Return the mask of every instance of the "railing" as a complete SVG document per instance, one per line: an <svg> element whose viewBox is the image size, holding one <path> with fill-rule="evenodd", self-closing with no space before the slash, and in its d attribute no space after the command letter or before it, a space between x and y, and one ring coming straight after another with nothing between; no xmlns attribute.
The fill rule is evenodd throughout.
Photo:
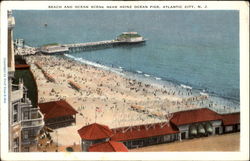
<svg viewBox="0 0 250 161"><path fill-rule="evenodd" d="M31 107L32 107L31 101L30 100L26 98L27 99L22 99L21 103L19 105L20 108Z"/></svg>
<svg viewBox="0 0 250 161"><path fill-rule="evenodd" d="M22 128L33 127L43 126L44 125L43 116L39 110L38 113L39 114L38 118L34 119L22 120L21 123Z"/></svg>
<svg viewBox="0 0 250 161"><path fill-rule="evenodd" d="M22 121L22 123L21 124L23 128L32 127L43 126L44 124L44 123L42 119L31 119L27 120Z"/></svg>

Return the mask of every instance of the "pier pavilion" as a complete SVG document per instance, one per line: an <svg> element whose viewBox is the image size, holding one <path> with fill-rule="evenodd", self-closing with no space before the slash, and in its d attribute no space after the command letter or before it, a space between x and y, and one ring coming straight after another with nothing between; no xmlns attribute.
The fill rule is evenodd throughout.
<svg viewBox="0 0 250 161"><path fill-rule="evenodd" d="M69 47L62 45L51 45L49 46L45 46L41 47L39 51L45 54L54 54L59 53L57 54L64 53L68 53L69 51Z"/></svg>

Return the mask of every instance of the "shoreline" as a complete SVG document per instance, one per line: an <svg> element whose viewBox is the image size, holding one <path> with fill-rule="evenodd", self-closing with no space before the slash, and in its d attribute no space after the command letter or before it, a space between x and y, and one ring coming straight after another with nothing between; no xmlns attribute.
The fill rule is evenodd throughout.
<svg viewBox="0 0 250 161"><path fill-rule="evenodd" d="M81 58L77 58L73 56L68 54L58 56L68 59L70 59L78 63L96 67L102 70L110 71L125 77L126 78L131 79L148 84L160 88L165 88L170 89L174 91L178 91L179 90L183 92L187 91L189 89L194 92L191 93L196 96L198 96L204 94L208 95L208 96L213 98L216 100L221 99L218 101L227 102L233 106L235 107L229 107L231 108L238 111L240 110L240 100L234 97L224 96L217 94L213 92L206 91L205 92L203 88L198 88L194 87L188 83L184 84L181 82L174 80L166 79L161 77L157 77L151 74L148 74L141 71L132 71L124 70L124 68L119 66L120 67L115 67L112 65L111 67L104 64L100 64L99 62L94 62ZM184 98L190 96L188 95L177 95L180 97Z"/></svg>

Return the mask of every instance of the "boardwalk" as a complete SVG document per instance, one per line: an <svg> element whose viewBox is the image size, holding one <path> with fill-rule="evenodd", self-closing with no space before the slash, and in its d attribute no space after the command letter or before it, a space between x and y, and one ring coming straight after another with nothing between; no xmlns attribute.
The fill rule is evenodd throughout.
<svg viewBox="0 0 250 161"><path fill-rule="evenodd" d="M96 46L99 45L109 45L113 44L120 43L120 41L114 40L104 40L106 41L91 42L84 43L70 44L65 44L64 46L71 48L80 47Z"/></svg>

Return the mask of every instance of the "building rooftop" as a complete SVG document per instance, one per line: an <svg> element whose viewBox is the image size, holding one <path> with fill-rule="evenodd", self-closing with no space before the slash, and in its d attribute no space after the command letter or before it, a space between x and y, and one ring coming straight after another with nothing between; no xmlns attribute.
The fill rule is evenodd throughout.
<svg viewBox="0 0 250 161"><path fill-rule="evenodd" d="M179 112L173 113L173 116L170 121L174 124L178 126L181 125L196 123L201 122L216 120L220 120L223 118L219 114L207 108L200 108L202 109L197 109L185 111L181 111Z"/></svg>
<svg viewBox="0 0 250 161"><path fill-rule="evenodd" d="M222 117L223 124L226 125L240 124L240 112L236 112L238 113L225 114L221 115Z"/></svg>
<svg viewBox="0 0 250 161"><path fill-rule="evenodd" d="M96 140L100 139L109 138L113 135L113 133L109 128L108 126L103 125L96 123L95 123L85 126L78 130L78 132L81 138L87 140Z"/></svg>
<svg viewBox="0 0 250 161"><path fill-rule="evenodd" d="M25 69L30 68L30 65L24 64L15 64L15 69Z"/></svg>
<svg viewBox="0 0 250 161"><path fill-rule="evenodd" d="M38 105L40 108L40 110L43 114L45 119L55 118L65 116L76 115L74 114L78 113L75 109L64 100L58 100L60 101L56 101L43 103L38 104Z"/></svg>
<svg viewBox="0 0 250 161"><path fill-rule="evenodd" d="M93 145L89 147L88 151L91 152L128 152L128 150L126 146L122 143L113 141L107 141L109 142L98 143Z"/></svg>
<svg viewBox="0 0 250 161"><path fill-rule="evenodd" d="M114 136L110 139L116 141L121 141L137 139L164 135L177 133L179 132L177 128L173 125L169 123L156 123L154 124L141 125L137 126L127 127L112 129Z"/></svg>

